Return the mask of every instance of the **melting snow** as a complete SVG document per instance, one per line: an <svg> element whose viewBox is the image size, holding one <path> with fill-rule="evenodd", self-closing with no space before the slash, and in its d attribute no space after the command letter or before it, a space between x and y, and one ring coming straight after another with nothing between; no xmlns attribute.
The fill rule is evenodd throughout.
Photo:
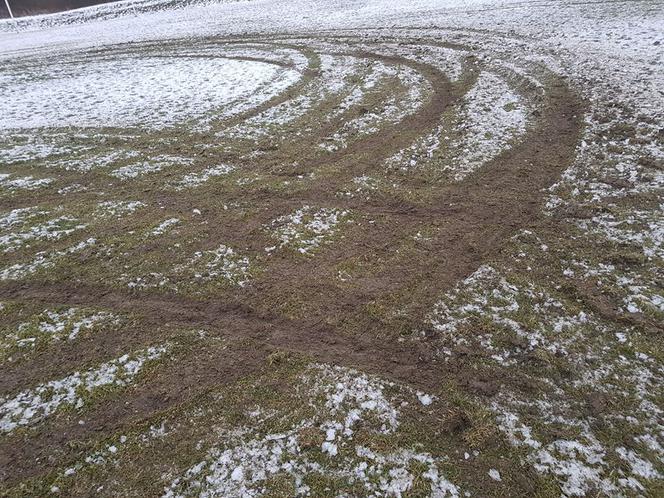
<svg viewBox="0 0 664 498"><path fill-rule="evenodd" d="M332 208L323 208L316 210L306 205L289 215L284 215L273 221L271 225L274 229L274 237L280 241L279 247L288 247L303 254L310 254L333 236L338 230L338 225L349 218L349 212Z"/></svg>
<svg viewBox="0 0 664 498"><path fill-rule="evenodd" d="M168 346L151 347L130 355L125 355L82 373L78 372L62 379L51 381L33 388L21 392L14 397L0 398L0 431L7 433L18 427L33 424L48 417L64 405L70 405L80 409L85 403L86 395L101 387L108 386L120 387L128 385L141 370L146 363L156 360L168 350Z"/></svg>

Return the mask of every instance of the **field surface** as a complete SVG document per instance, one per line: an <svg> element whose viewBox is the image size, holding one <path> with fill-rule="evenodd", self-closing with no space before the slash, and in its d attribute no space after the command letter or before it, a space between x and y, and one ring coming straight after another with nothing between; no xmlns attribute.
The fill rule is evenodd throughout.
<svg viewBox="0 0 664 498"><path fill-rule="evenodd" d="M659 1L341 0L174 1L137 0L0 23L0 496L225 497L664 496L664 5Z"/></svg>

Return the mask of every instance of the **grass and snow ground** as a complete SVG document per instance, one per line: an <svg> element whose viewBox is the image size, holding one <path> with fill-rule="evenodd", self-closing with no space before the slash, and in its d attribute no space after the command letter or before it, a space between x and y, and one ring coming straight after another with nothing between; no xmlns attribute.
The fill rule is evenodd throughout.
<svg viewBox="0 0 664 498"><path fill-rule="evenodd" d="M441 341L439 353L448 362L454 354L473 352L471 361L495 362L506 371L513 370L539 388L534 392L520 388L504 390L492 400L491 408L496 414L500 429L512 444L525 450L525 460L533 464L538 471L558 475L565 495L582 496L596 489L607 495L644 490L647 480L662 478L656 467L662 456L661 446L647 444L661 437L658 405L664 380L664 371L652 356L653 350L646 337L634 327L617 327L568 299L563 300L548 292L559 294L559 289L545 290L519 279L512 283L494 268L484 265L438 303L431 319ZM619 463L630 459L641 463L642 472ZM629 439L629 459L623 445ZM551 440L551 433L564 436Z"/></svg>
<svg viewBox="0 0 664 498"><path fill-rule="evenodd" d="M510 2L503 0L386 2L253 0L238 2L138 0L0 23L0 373L0 494L14 496L74 495L150 496L658 496L664 493L664 353L661 342L664 319L664 164L662 74L664 13L657 2ZM514 160L521 151L550 152L561 173L527 197L533 172L543 165ZM171 356L170 326L195 329L195 341ZM524 200L508 218L501 219L502 208ZM570 114L549 119L568 104ZM557 129L578 119L578 129Z"/></svg>
<svg viewBox="0 0 664 498"><path fill-rule="evenodd" d="M273 221L269 228L273 233L273 237L279 242L278 248L286 247L305 255L311 254L322 245L326 243L338 232L340 223L348 222L350 216L349 212L333 208L324 208L316 209L306 205L291 214L281 216ZM265 250L271 252L276 247L270 247Z"/></svg>
<svg viewBox="0 0 664 498"><path fill-rule="evenodd" d="M102 388L127 386L142 369L146 363L156 360L168 351L168 346L158 346L130 354L125 354L118 358L107 362L83 372L76 372L62 379L52 380L21 392L14 396L0 399L0 431L7 433L19 427L33 424L44 419L52 414L63 406L70 405L80 409L85 405L87 396Z"/></svg>
<svg viewBox="0 0 664 498"><path fill-rule="evenodd" d="M427 453L402 450L394 452L377 451L356 440L359 434L392 434L398 431L401 406L420 403L415 393L356 371L323 365L311 365L297 380L296 387L309 410L315 410L315 416L298 420L293 426L279 432L256 435L256 427L272 416L259 410L251 413L255 426L236 429L221 437L221 446L208 450L206 458L188 469L167 487L163 496L258 496L264 494L266 484L276 477L290 483L294 497L312 494L313 481L319 473L323 479L337 481L347 488L366 495L388 495L399 496L412 488L415 480L421 480L422 489L430 491L434 496L459 496L459 489L444 477L438 467L440 460Z"/></svg>
<svg viewBox="0 0 664 498"><path fill-rule="evenodd" d="M68 308L61 310L45 310L38 314L31 316L25 321L3 328L0 347L3 360L14 361L16 353L22 354L27 351L38 350L48 345L54 341L73 341L82 334L86 334L96 329L118 324L120 318L108 312L96 312L74 308ZM5 308L4 313L8 313Z"/></svg>
<svg viewBox="0 0 664 498"><path fill-rule="evenodd" d="M492 73L481 72L473 89L465 95L456 131L462 138L450 144L454 165L454 179L459 180L481 167L485 162L490 161L524 133L527 125L527 109L522 100L504 80Z"/></svg>

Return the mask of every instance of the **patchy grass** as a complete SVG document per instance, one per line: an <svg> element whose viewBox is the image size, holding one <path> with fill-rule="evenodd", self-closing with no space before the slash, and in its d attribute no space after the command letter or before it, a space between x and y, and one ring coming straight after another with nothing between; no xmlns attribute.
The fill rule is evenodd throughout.
<svg viewBox="0 0 664 498"><path fill-rule="evenodd" d="M316 33L269 28L270 36L220 36L100 45L93 49L69 49L55 68L47 56L29 49L0 72L13 98L3 100L6 122L0 133L0 361L0 452L9 456L0 489L7 496L381 496L656 496L662 492L663 320L660 96L649 23L642 23L644 2L609 7L561 2L553 16L549 7L491 10L498 32L486 26L484 13L445 11L445 19L403 7L407 25L452 25L457 28L347 29L323 21ZM248 31L251 5L206 5L205 12L222 8L234 34ZM42 21L51 28L29 30L36 39L63 21L56 15ZM616 25L641 25L628 44ZM310 18L303 5L288 30ZM249 9L239 30L232 9ZM102 7L70 16L111 15Z"/></svg>

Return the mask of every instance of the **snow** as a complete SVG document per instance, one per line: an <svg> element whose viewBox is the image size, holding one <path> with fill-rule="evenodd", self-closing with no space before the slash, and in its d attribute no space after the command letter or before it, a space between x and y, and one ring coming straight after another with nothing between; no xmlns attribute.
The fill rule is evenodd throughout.
<svg viewBox="0 0 664 498"><path fill-rule="evenodd" d="M233 249L223 244L217 248L212 250L196 252L193 256L192 260L184 265L176 268L176 271L185 271L193 272L193 275L196 280L209 281L214 279L221 278L239 286L243 286L247 284L250 276L249 264L249 259L236 253Z"/></svg>
<svg viewBox="0 0 664 498"><path fill-rule="evenodd" d="M82 251L87 248L96 244L96 239L92 238L86 240L62 250L51 252L39 252L32 261L28 263L17 263L0 270L0 280L20 280L41 270L55 267L58 262L64 259L68 256Z"/></svg>
<svg viewBox="0 0 664 498"><path fill-rule="evenodd" d="M0 161L5 164L10 164L29 160L42 159L55 155L64 153L69 150L63 147L58 147L51 144L29 142L23 144L15 145L8 148L0 149Z"/></svg>
<svg viewBox="0 0 664 498"><path fill-rule="evenodd" d="M347 222L350 215L348 211L332 208L321 208L317 210L310 206L306 205L291 214L282 216L273 221L270 226L272 229L274 238L279 241L279 248L288 247L302 254L309 255L326 243L337 233L342 222Z"/></svg>
<svg viewBox="0 0 664 498"><path fill-rule="evenodd" d="M0 187L4 188L10 191L21 190L35 190L48 185L54 181L52 178L34 178L33 176L29 176L14 178L13 175L7 174L0 174Z"/></svg>
<svg viewBox="0 0 664 498"><path fill-rule="evenodd" d="M633 451L622 447L615 449L619 456L629 463L632 468L632 472L637 475L646 479L660 479L664 476L654 468L652 463L641 458Z"/></svg>
<svg viewBox="0 0 664 498"><path fill-rule="evenodd" d="M418 392L417 395L419 400L422 405L427 406L428 406L433 402L434 398L430 395Z"/></svg>
<svg viewBox="0 0 664 498"><path fill-rule="evenodd" d="M641 402L629 411L635 432L648 441L660 434L659 411L653 402L657 395L656 384L662 380L662 371L644 356L635 353L627 355L622 348L633 343L635 331L620 324L608 323L589 312L578 311L576 302L556 298L548 291L529 282L511 280L495 268L484 265L472 275L460 283L439 302L431 316L431 322L441 339L440 355L448 361L456 347L472 348L475 354L484 354L505 369L517 368L524 351L549 350L567 364L575 379L555 383L546 373L528 375L542 386L537 395L504 388L491 405L499 427L512 445L522 448L528 461L538 472L556 475L565 496L581 496L596 488L607 494L616 494L624 486L639 489L643 477L657 471L647 451L634 449L629 453L604 442L603 434L591 424L592 418L584 416L573 400L582 392L603 392L612 397L630 397ZM620 479L613 477L608 455L617 455L632 464L632 474ZM545 439L540 434L549 426L575 427L575 438ZM542 244L532 231L514 238L532 240L534 253L539 253ZM525 339L508 347L500 346L505 332ZM607 411L605 418L614 420L624 417L622 408L616 407ZM607 274L614 273L614 269L606 269Z"/></svg>
<svg viewBox="0 0 664 498"><path fill-rule="evenodd" d="M590 326L601 327L583 311L576 313L567 309L564 304L544 290L533 285L523 288L518 287L507 280L493 267L486 265L480 268L444 296L436 305L430 319L432 325L439 332L444 341L449 341L457 345L466 344L467 340L458 334L461 327L480 317L484 318L494 323L498 329L505 329L526 340L523 347L529 350L544 349L554 353L563 353L576 342L577 335ZM514 364L513 356L515 352L498 347L492 333L485 332L474 337L481 347L493 353L492 359L505 366ZM525 311L536 315L536 320L524 322L522 317ZM528 325L536 322L534 327Z"/></svg>
<svg viewBox="0 0 664 498"><path fill-rule="evenodd" d="M495 73L482 72L473 88L466 94L462 103L461 118L456 130L461 134L461 138L450 145L455 155L453 170L455 180L461 180L506 149L515 140L524 133L527 125L526 107L519 95L515 94L509 84Z"/></svg>
<svg viewBox="0 0 664 498"><path fill-rule="evenodd" d="M148 289L153 288L170 289L176 292L180 290L182 283L196 283L194 284L219 282L234 286L243 287L247 285L251 278L251 267L249 258L240 254L232 248L221 243L217 248L208 250L196 251L185 262L173 265L164 272L151 272L147 274L137 275L122 274L119 279L131 289ZM168 225L173 226L174 222Z"/></svg>
<svg viewBox="0 0 664 498"><path fill-rule="evenodd" d="M110 216L120 218L125 215L130 214L147 205L141 201L104 201L97 204L97 214L101 216Z"/></svg>
<svg viewBox="0 0 664 498"><path fill-rule="evenodd" d="M499 417L500 427L505 432L515 446L526 446L533 449L528 458L539 472L550 472L558 476L562 482L562 491L565 496L585 496L587 492L598 486L603 492L609 495L615 494L617 488L609 479L603 476L604 458L605 452L600 444L584 426L583 438L588 442L557 440L545 446L538 441L533 439L531 429L520 422L519 417L502 408L495 407L502 413Z"/></svg>
<svg viewBox="0 0 664 498"><path fill-rule="evenodd" d="M168 485L162 494L166 498L193 496L207 497L220 496L240 496L251 497L264 495L266 483L274 476L286 476L293 486L293 496L310 496L312 491L306 483L306 477L325 471L332 477L363 490L366 496L405 496L418 478L427 484L433 497L459 496L459 488L444 477L439 467L446 459L406 449L380 452L353 442L353 428L361 422L362 430L385 434L397 430L398 407L404 405L393 395L384 393L387 388L397 392L404 388L403 395L416 400L413 391L351 369L318 364L309 367L297 382L296 387L304 396L304 403L314 409L315 416L294 423L291 427L280 432L264 432L247 427L223 431L219 445L208 450L204 459L193 465ZM319 431L325 437L319 449L334 465L328 469L309 457L302 447L302 435L305 430ZM413 471L414 464L418 464L419 471Z"/></svg>
<svg viewBox="0 0 664 498"><path fill-rule="evenodd" d="M70 151L70 153L66 158L56 159L47 163L46 167L55 167L60 168L66 171L73 171L86 172L106 167L111 165L119 161L128 160L140 156L139 152L133 150L115 149L110 152L89 156L86 151ZM82 153L86 155L81 158L71 158L72 155L76 156L76 153Z"/></svg>
<svg viewBox="0 0 664 498"><path fill-rule="evenodd" d="M267 135L265 127L275 125L281 127L303 117L323 98L329 98L340 93L348 88L349 84L348 80L358 68L361 60L355 57L324 54L320 56L320 70L324 77L322 82L315 80L308 84L303 90L301 95L269 109L227 131L225 135L247 138L252 138Z"/></svg>
<svg viewBox="0 0 664 498"><path fill-rule="evenodd" d="M338 451L337 445L333 443L326 441L322 443L322 445L321 449L324 453L328 453L330 457L333 457L337 455Z"/></svg>
<svg viewBox="0 0 664 498"><path fill-rule="evenodd" d="M89 332L99 327L100 325L118 323L119 318L110 312L91 312L73 308L69 308L61 311L48 309L33 317L28 321L19 323L15 330L6 334L0 342L0 350L6 350L10 352L18 348L23 350L35 348L39 344L46 344L51 342L64 340L71 341L76 339L81 332Z"/></svg>
<svg viewBox="0 0 664 498"><path fill-rule="evenodd" d="M28 230L21 232L15 232L4 235L0 235L0 248L5 253L15 251L22 247L29 247L28 242L35 241L53 241L58 240L75 232L86 228L87 224L82 224L75 218L68 216L62 216L47 221L42 224L32 226Z"/></svg>
<svg viewBox="0 0 664 498"><path fill-rule="evenodd" d="M180 220L177 218L169 218L161 223L151 231L151 235L158 236L163 234L171 230L174 226L179 224Z"/></svg>
<svg viewBox="0 0 664 498"><path fill-rule="evenodd" d="M271 91L260 96L265 100L297 81L299 73L262 62L215 58L195 58L135 57L125 56L103 61L87 60L82 63L47 65L32 69L33 81L5 81L3 98L0 102L1 128L14 129L70 126L93 127L103 123L107 126L137 126L157 129L172 126L185 120L202 116L215 109L221 109L224 115L231 115L245 109L247 100L268 83ZM31 109L30 114L23 111L27 108Z"/></svg>
<svg viewBox="0 0 664 498"><path fill-rule="evenodd" d="M47 212L38 212L36 207L30 207L26 208L20 208L11 210L0 218L0 229L4 230L16 225L24 225L28 220L43 214L47 214Z"/></svg>
<svg viewBox="0 0 664 498"><path fill-rule="evenodd" d="M107 386L122 387L128 385L140 371L146 363L159 359L168 349L168 345L148 348L130 355L125 355L83 372L76 372L64 378L47 382L34 388L23 391L13 397L0 398L0 431L8 433L21 426L32 425L48 417L65 405L70 405L79 408L84 406L86 393L91 393L99 388Z"/></svg>
<svg viewBox="0 0 664 498"><path fill-rule="evenodd" d="M221 165L213 167L207 168L200 172L187 174L180 180L176 186L177 191L187 188L192 188L200 186L212 178L228 174L235 169L233 166L227 165Z"/></svg>
<svg viewBox="0 0 664 498"><path fill-rule="evenodd" d="M383 126L399 123L407 116L415 112L421 107L432 90L431 86L422 75L409 67L390 67L383 64L376 63L374 72L370 73L370 77L337 107L334 113L330 115L328 119L343 113L353 106L361 105L373 89L381 85L386 85L396 94L384 100L379 109L372 112L368 112L359 117L347 120L334 134L326 138L324 143L319 146L331 153L346 148L353 141L364 136L374 133ZM398 93L397 89L401 89L404 93ZM389 84L390 80L396 83Z"/></svg>
<svg viewBox="0 0 664 498"><path fill-rule="evenodd" d="M160 171L165 168L180 165L187 165L191 163L191 159L181 157L165 155L161 155L153 158L148 161L139 162L127 165L111 171L110 175L122 180L133 179L142 176L147 173L151 173Z"/></svg>

